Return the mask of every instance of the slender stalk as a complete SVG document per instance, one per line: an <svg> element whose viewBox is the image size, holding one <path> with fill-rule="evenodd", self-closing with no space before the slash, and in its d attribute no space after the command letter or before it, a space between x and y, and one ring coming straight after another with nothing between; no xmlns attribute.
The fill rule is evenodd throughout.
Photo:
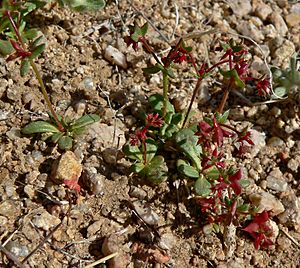
<svg viewBox="0 0 300 268"><path fill-rule="evenodd" d="M39 71L36 65L33 61L34 60L29 59L30 64L40 85L42 94L43 94L44 99L55 121L57 126L61 132L64 132L65 130L63 126L59 120L57 115L53 108L53 107L48 96L46 89ZM17 26L16 25L11 15L11 13L8 9L6 12L6 16L7 16L13 28L18 40L21 45L23 50L26 51L26 47L21 36Z"/></svg>
<svg viewBox="0 0 300 268"><path fill-rule="evenodd" d="M231 78L226 89L225 90L225 91L219 106L217 109L217 112L222 113L223 111L228 98L231 87L234 85L234 81L233 78Z"/></svg>
<svg viewBox="0 0 300 268"><path fill-rule="evenodd" d="M167 116L166 115L167 109L168 98L169 84L169 79L168 75L164 72L163 73L163 117Z"/></svg>
<svg viewBox="0 0 300 268"><path fill-rule="evenodd" d="M33 70L38 81L40 85L41 89L44 99L45 100L48 107L49 108L52 115L57 125L57 126L61 132L64 132L65 130L58 118L58 117L55 111L54 110L49 98L44 84L39 71L38 70L36 64L31 60L30 59L30 63Z"/></svg>
<svg viewBox="0 0 300 268"><path fill-rule="evenodd" d="M192 106L197 95L202 81L202 78L199 78L197 81L197 83L193 92L193 93L188 109L186 114L185 117L184 121L182 125L182 127L183 129L185 125L189 116L190 112L192 108Z"/></svg>

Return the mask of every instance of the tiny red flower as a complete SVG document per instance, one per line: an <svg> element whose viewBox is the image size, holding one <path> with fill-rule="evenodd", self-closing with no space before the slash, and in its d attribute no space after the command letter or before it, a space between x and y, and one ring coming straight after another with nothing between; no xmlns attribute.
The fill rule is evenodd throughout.
<svg viewBox="0 0 300 268"><path fill-rule="evenodd" d="M130 137L130 144L133 146L138 145L147 138L146 134L147 132L147 128L142 128L144 129L140 129L136 130L135 134L131 134Z"/></svg>
<svg viewBox="0 0 300 268"><path fill-rule="evenodd" d="M239 139L237 141L242 143L246 141L248 144L253 145L254 145L254 143L251 139L251 133L248 131L244 133L243 132L240 136L239 134Z"/></svg>
<svg viewBox="0 0 300 268"><path fill-rule="evenodd" d="M269 79L262 79L257 82L256 87L258 91L258 95L260 96L264 96L269 95L271 94L270 83Z"/></svg>
<svg viewBox="0 0 300 268"><path fill-rule="evenodd" d="M163 125L163 121L162 118L159 118L159 114L155 114L155 115L151 113L152 114L148 114L146 118L147 122L147 125L157 127L161 127Z"/></svg>

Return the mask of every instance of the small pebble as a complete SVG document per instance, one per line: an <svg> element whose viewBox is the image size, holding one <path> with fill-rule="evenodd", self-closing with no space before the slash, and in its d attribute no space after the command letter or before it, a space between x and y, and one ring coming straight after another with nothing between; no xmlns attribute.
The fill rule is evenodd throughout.
<svg viewBox="0 0 300 268"><path fill-rule="evenodd" d="M125 55L117 49L109 45L105 50L104 54L104 58L106 59L113 64L115 64L123 68L123 69L127 69L127 64Z"/></svg>

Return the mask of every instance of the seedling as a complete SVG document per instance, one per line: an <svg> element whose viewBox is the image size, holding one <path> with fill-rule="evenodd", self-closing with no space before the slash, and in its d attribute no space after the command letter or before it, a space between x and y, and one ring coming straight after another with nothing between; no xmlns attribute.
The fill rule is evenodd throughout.
<svg viewBox="0 0 300 268"><path fill-rule="evenodd" d="M22 131L24 134L49 133L52 141L58 144L60 149L70 149L72 146L72 137L81 133L86 126L100 120L99 116L93 114L84 116L76 120L65 119L56 113L50 101L41 75L34 61L44 50L46 41L41 31L34 29L27 29L26 17L35 10L45 5L47 1L30 0L26 1L14 1L6 0L1 2L0 11L0 33L5 39L0 41L0 55L6 57L6 61L21 59L20 72L21 76L27 75L31 67L38 81L45 101L50 112L51 121L48 122L44 121L30 122ZM62 5L67 5L75 10L79 11L96 10L104 7L105 2L102 0L90 0L84 1L72 0L60 1L58 2Z"/></svg>
<svg viewBox="0 0 300 268"><path fill-rule="evenodd" d="M300 99L300 76L299 65L297 62L299 59L296 53L295 53L291 56L290 60L290 64L288 69L282 70L278 69L280 68L272 67L271 70L273 74L274 86L274 98L283 98L286 96L293 98L294 97Z"/></svg>

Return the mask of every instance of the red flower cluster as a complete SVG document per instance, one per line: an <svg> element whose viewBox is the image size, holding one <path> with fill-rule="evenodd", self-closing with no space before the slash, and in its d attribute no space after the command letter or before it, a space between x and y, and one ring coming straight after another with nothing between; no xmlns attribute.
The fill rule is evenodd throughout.
<svg viewBox="0 0 300 268"><path fill-rule="evenodd" d="M146 125L141 129L136 130L135 134L130 135L130 143L132 146L137 145L141 144L140 143L145 141L147 137L147 132L150 126L151 127L160 127L163 125L163 121L162 118L159 117L159 114L155 114L155 115L151 113L146 116Z"/></svg>
<svg viewBox="0 0 300 268"><path fill-rule="evenodd" d="M258 83L257 81L256 87L258 91L258 95L260 96L264 96L269 95L271 94L271 90L270 83L269 79L260 79L262 80L258 80Z"/></svg>
<svg viewBox="0 0 300 268"><path fill-rule="evenodd" d="M272 229L270 227L267 223L269 219L269 214L265 209L263 212L255 215L251 223L243 229L243 230L247 232L255 239L254 243L255 249L259 249L260 246L265 247L267 247L273 244L269 237L270 237L272 233Z"/></svg>
<svg viewBox="0 0 300 268"><path fill-rule="evenodd" d="M180 47L175 50L171 50L167 57L163 57L162 60L163 63L169 65L171 61L172 62L177 63L181 63L185 61L187 61L187 56L188 52L182 47Z"/></svg>
<svg viewBox="0 0 300 268"><path fill-rule="evenodd" d="M211 149L211 142L216 143L217 147L221 147L223 144L224 137L233 137L235 134L226 130L223 128L221 126L217 121L215 117L214 116L213 122L213 126L205 122L203 122L199 123L199 131L195 134L199 136L198 144L199 143L200 144L210 151Z"/></svg>

